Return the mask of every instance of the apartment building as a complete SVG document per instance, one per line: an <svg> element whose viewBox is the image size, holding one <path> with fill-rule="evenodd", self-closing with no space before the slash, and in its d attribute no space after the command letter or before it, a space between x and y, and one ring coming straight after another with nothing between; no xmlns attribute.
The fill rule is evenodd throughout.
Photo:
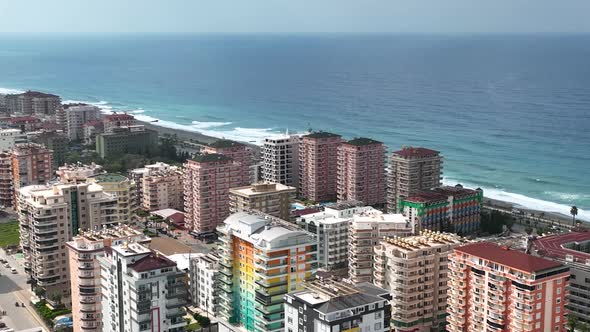
<svg viewBox="0 0 590 332"><path fill-rule="evenodd" d="M73 328L75 332L85 331L94 332L105 332L110 330L103 330L101 312L101 299L102 295L100 267L97 258L105 255L105 250L112 246L122 245L126 242L136 242L148 246L151 239L139 231L124 225L90 231L82 231L70 241L66 243L68 254L71 289L71 301Z"/></svg>
<svg viewBox="0 0 590 332"><path fill-rule="evenodd" d="M316 132L303 136L299 148L299 167L300 195L305 199L317 202L334 201L337 199L337 178L338 158L338 148L342 141L341 135L325 132Z"/></svg>
<svg viewBox="0 0 590 332"><path fill-rule="evenodd" d="M250 167L252 163L252 156L250 148L246 145L239 142L228 140L219 140L209 144L203 148L202 153L209 154L220 154L231 158L236 165L235 176L238 180L238 186L245 186L250 184Z"/></svg>
<svg viewBox="0 0 590 332"><path fill-rule="evenodd" d="M122 245L112 246L109 250L105 250L105 255L97 258L100 266L102 299L101 303L103 330L113 332L144 331L158 331L179 332L184 331L187 324L184 318L186 314L184 306L188 304L188 278L186 274L178 269L176 263L159 253L137 243L123 243Z"/></svg>
<svg viewBox="0 0 590 332"><path fill-rule="evenodd" d="M373 210L355 214L352 219L349 225L349 229L348 276L353 283L368 282L373 282L373 276L374 247L378 245L381 239L388 237L412 235L415 231L414 225L409 222L407 218L400 214L385 214L380 211Z"/></svg>
<svg viewBox="0 0 590 332"><path fill-rule="evenodd" d="M84 124L85 124L91 121L100 120L100 108L95 106L87 105L78 105L65 108L66 122L66 132L70 141L84 140Z"/></svg>
<svg viewBox="0 0 590 332"><path fill-rule="evenodd" d="M103 133L96 136L96 151L102 159L103 158L117 156L123 154L144 154L154 150L157 145L158 139L158 135L156 131L147 129L142 125L134 125L136 126L121 127L113 128L111 133Z"/></svg>
<svg viewBox="0 0 590 332"><path fill-rule="evenodd" d="M317 268L316 241L313 235L291 224L280 219L261 214L241 212L229 216L218 228L222 243L220 247L220 296L219 316L222 325L230 329L237 326L248 331L283 331L285 327L284 319L283 296L289 292L301 290L304 280L310 278Z"/></svg>
<svg viewBox="0 0 590 332"><path fill-rule="evenodd" d="M60 107L61 103L60 97L56 95L34 91L27 91L20 94L10 94L5 96L6 107L9 114L16 114L14 113L25 114L50 115L55 114L56 109Z"/></svg>
<svg viewBox="0 0 590 332"><path fill-rule="evenodd" d="M318 268L325 271L335 271L344 269L347 273L348 265L348 246L349 234L348 236L349 225L355 214L378 212L374 208L364 206L359 202L343 202L325 207L324 211L304 215L296 219L296 224L305 230L315 235L317 240L317 246Z"/></svg>
<svg viewBox="0 0 590 332"><path fill-rule="evenodd" d="M55 131L51 131L47 130L40 133L31 138L32 142L43 145L49 150L53 151L53 167L56 168L65 163L66 159L66 153L69 152L68 148L69 141L67 137L63 132Z"/></svg>
<svg viewBox="0 0 590 332"><path fill-rule="evenodd" d="M373 280L374 284L388 290L392 296L392 324L393 331L400 332L410 331L421 332L438 331L445 330L447 311L448 254L456 247L466 242L456 234L433 232L426 230L415 236L386 238L382 239L375 248Z"/></svg>
<svg viewBox="0 0 590 332"><path fill-rule="evenodd" d="M15 146L12 151L12 158L13 182L15 193L19 188L30 185L44 184L50 181L53 176L53 152L38 144L30 144Z"/></svg>
<svg viewBox="0 0 590 332"><path fill-rule="evenodd" d="M63 184L70 184L83 183L87 181L87 179L92 177L103 173L104 171L102 166L94 163L87 165L80 162L74 164L66 164L61 166L57 169L56 174L59 178L59 182Z"/></svg>
<svg viewBox="0 0 590 332"><path fill-rule="evenodd" d="M526 331L541 332L552 331L565 332L567 295L568 291L569 268L560 263L496 245L488 242L480 242L455 248L449 256L449 278L447 331Z"/></svg>
<svg viewBox="0 0 590 332"><path fill-rule="evenodd" d="M289 220L292 200L296 194L296 188L276 183L258 183L252 185L230 189L229 198L229 203L230 213L234 213L244 211L256 210L285 220Z"/></svg>
<svg viewBox="0 0 590 332"><path fill-rule="evenodd" d="M117 221L116 198L104 192L100 185L84 183L82 184L36 185L21 188L18 192L18 208L20 231L20 245L23 250L25 265L25 269L31 280L33 287L37 286L45 289L47 296L60 295L64 304L69 305L70 289L70 283L65 244L74 236L78 235L81 230L97 230L105 226L114 225Z"/></svg>
<svg viewBox="0 0 590 332"><path fill-rule="evenodd" d="M120 174L112 173L101 173L103 174L95 175L86 181L99 184L103 188L104 192L111 194L117 199L117 208L118 222L125 223L130 222L132 216L137 209L137 203L134 196L136 184L128 178Z"/></svg>
<svg viewBox="0 0 590 332"><path fill-rule="evenodd" d="M458 185L454 187L445 186L419 192L409 197L400 199L398 208L402 213L408 217L410 221L416 225L419 230L426 229L437 231L448 231L460 234L469 234L477 232L480 227L481 211L481 207L483 200L483 191L479 188L472 190Z"/></svg>
<svg viewBox="0 0 590 332"><path fill-rule="evenodd" d="M356 138L342 143L338 148L337 183L337 197L338 201L359 201L371 206L384 206L386 202L385 156L386 149L382 142L377 141L367 138Z"/></svg>
<svg viewBox="0 0 590 332"><path fill-rule="evenodd" d="M145 166L145 171L135 175L141 174L141 178L139 184L141 188L140 192L141 198L140 200L142 208L149 211L153 211L170 208L180 210L184 209L184 197L183 174L182 168L175 166L171 166L164 163L158 163Z"/></svg>
<svg viewBox="0 0 590 332"><path fill-rule="evenodd" d="M262 158L261 173L261 177L262 181L272 183L279 183L288 186L298 188L299 184L299 145L301 138L299 135L286 135L267 138L264 141L261 153Z"/></svg>
<svg viewBox="0 0 590 332"><path fill-rule="evenodd" d="M528 246L534 255L550 259L568 266L571 274L568 290L566 294L566 309L568 314L576 317L579 323L590 324L590 286L588 282L590 279L590 232L577 230L569 233L550 235L530 240Z"/></svg>
<svg viewBox="0 0 590 332"><path fill-rule="evenodd" d="M190 289L191 301L193 305L213 316L217 316L219 309L219 289L220 285L219 276L219 256L213 252L206 254L197 254L190 258Z"/></svg>
<svg viewBox="0 0 590 332"><path fill-rule="evenodd" d="M124 113L115 113L104 116L103 120L104 126L104 133L111 133L115 131L115 128L123 127L127 127L136 125L136 120L132 115Z"/></svg>
<svg viewBox="0 0 590 332"><path fill-rule="evenodd" d="M186 216L185 220L187 227L198 233L207 233L214 232L216 228L229 214L229 192L230 188L239 187L240 179L240 165L234 162L230 157L220 154L203 154L195 156L193 159L187 161L184 166L185 170L184 177L184 201Z"/></svg>
<svg viewBox="0 0 590 332"><path fill-rule="evenodd" d="M399 211L398 202L403 198L409 197L416 194L421 191L441 186L443 163L443 158L438 151L420 147L404 147L403 149L395 152L391 155L389 167L387 197L388 211L394 213Z"/></svg>
<svg viewBox="0 0 590 332"><path fill-rule="evenodd" d="M0 129L0 152L4 151L7 152L13 149L15 145L21 144L25 144L28 142L27 138L25 134L21 133L21 130L17 129Z"/></svg>
<svg viewBox="0 0 590 332"><path fill-rule="evenodd" d="M15 197L12 164L12 157L11 153L0 152L0 206L4 208L13 207Z"/></svg>
<svg viewBox="0 0 590 332"><path fill-rule="evenodd" d="M85 145L96 145L96 136L99 134L104 133L104 123L100 120L92 120L83 124L83 141Z"/></svg>

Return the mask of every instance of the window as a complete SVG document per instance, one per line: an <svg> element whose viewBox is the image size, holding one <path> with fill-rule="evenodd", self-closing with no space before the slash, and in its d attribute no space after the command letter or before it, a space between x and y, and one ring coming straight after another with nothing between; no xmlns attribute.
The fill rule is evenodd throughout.
<svg viewBox="0 0 590 332"><path fill-rule="evenodd" d="M542 297L542 294L540 293L537 294L537 298L539 301Z"/></svg>
<svg viewBox="0 0 590 332"><path fill-rule="evenodd" d="M561 287L558 287L556 292L558 295L561 294Z"/></svg>
<svg viewBox="0 0 590 332"><path fill-rule="evenodd" d="M375 323L374 329L375 331L379 331L381 328L381 323L379 322L380 323Z"/></svg>
<svg viewBox="0 0 590 332"><path fill-rule="evenodd" d="M536 309L539 310L541 309L541 303L537 303L536 305Z"/></svg>
<svg viewBox="0 0 590 332"><path fill-rule="evenodd" d="M542 284L538 284L540 285L537 285L537 290L541 290L542 288Z"/></svg>
<svg viewBox="0 0 590 332"><path fill-rule="evenodd" d="M302 315L303 311L303 307L299 307L299 313L301 313Z"/></svg>

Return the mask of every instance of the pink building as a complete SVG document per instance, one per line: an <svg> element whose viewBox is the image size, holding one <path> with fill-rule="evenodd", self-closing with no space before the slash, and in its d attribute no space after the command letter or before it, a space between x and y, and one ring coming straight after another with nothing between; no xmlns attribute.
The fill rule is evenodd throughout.
<svg viewBox="0 0 590 332"><path fill-rule="evenodd" d="M338 147L343 143L340 135L324 132L316 132L302 137L299 153L300 163L300 195L309 200L318 202L327 201L334 201L337 197L337 178L338 156Z"/></svg>
<svg viewBox="0 0 590 332"><path fill-rule="evenodd" d="M186 227L196 232L201 233L214 232L217 225L222 223L225 218L229 215L229 189L240 185L241 177L241 165L233 161L230 157L220 154L205 154L196 156L185 164L184 183L184 193L185 219Z"/></svg>
<svg viewBox="0 0 590 332"><path fill-rule="evenodd" d="M479 242L456 248L449 256L449 277L447 331L457 332L462 331L520 331L545 332L552 331L565 332L566 316L565 308L569 274L569 268L557 262L537 257L486 242Z"/></svg>
<svg viewBox="0 0 590 332"><path fill-rule="evenodd" d="M338 151L337 184L337 195L338 201L360 201L367 205L382 205L386 203L385 168L385 155L386 149L381 142L366 138L357 138L343 143L339 146Z"/></svg>
<svg viewBox="0 0 590 332"><path fill-rule="evenodd" d="M250 185L250 166L252 162L251 159L251 151L247 145L235 141L227 140L219 140L210 144L203 149L203 153L212 154L221 154L231 158L239 166L238 171L239 182L237 186L245 186Z"/></svg>
<svg viewBox="0 0 590 332"><path fill-rule="evenodd" d="M118 114L116 113L105 116L103 121L104 123L104 133L112 133L114 128L132 126L136 124L135 118L131 115L124 113Z"/></svg>

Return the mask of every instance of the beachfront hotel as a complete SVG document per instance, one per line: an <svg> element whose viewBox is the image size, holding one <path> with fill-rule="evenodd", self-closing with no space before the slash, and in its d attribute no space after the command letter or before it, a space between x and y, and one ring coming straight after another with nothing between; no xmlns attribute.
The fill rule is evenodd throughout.
<svg viewBox="0 0 590 332"><path fill-rule="evenodd" d="M353 285L348 283L331 280L320 279L304 283L304 290L293 292L285 296L285 331L324 331L328 332L335 331L359 331L390 332L390 305L391 295L385 290L369 283L364 283Z"/></svg>
<svg viewBox="0 0 590 332"><path fill-rule="evenodd" d="M66 132L70 141L75 141L84 139L84 124L85 124L91 121L100 120L100 108L95 106L87 105L77 105L65 108L66 126Z"/></svg>
<svg viewBox="0 0 590 332"><path fill-rule="evenodd" d="M98 332L109 331L109 329L103 330L101 312L101 279L100 268L97 258L103 256L108 247L120 245L126 242L137 242L148 246L151 239L139 231L124 225L92 231L82 231L70 241L66 243L68 253L71 288L71 301L73 328L74 332L86 331L91 332Z"/></svg>
<svg viewBox="0 0 590 332"><path fill-rule="evenodd" d="M403 236L407 236L415 233L415 227L409 222L407 218L400 214L385 214L377 210L368 210L354 215L349 225L348 238L348 277L353 283L368 282L373 282L373 272L374 248L379 244L380 240L386 237Z"/></svg>
<svg viewBox="0 0 590 332"><path fill-rule="evenodd" d="M481 211L481 207L483 199L483 192L480 188L473 190L458 185L454 187L447 186L421 191L409 197L400 199L398 208L411 222L415 224L418 230L426 229L436 231L447 231L462 234L470 234L478 231L480 227Z"/></svg>
<svg viewBox="0 0 590 332"><path fill-rule="evenodd" d="M341 136L336 134L325 132L316 132L303 136L299 145L299 178L300 184L299 191L302 198L315 202L334 201L337 199L337 186L338 148L342 142Z"/></svg>
<svg viewBox="0 0 590 332"><path fill-rule="evenodd" d="M127 127L136 125L136 121L133 116L125 113L115 113L104 116L102 121L104 125L104 133L111 133L115 131L115 128L123 127Z"/></svg>
<svg viewBox="0 0 590 332"><path fill-rule="evenodd" d="M398 204L400 199L412 196L422 191L441 186L443 158L438 151L420 147L405 147L400 150L392 153L390 160L388 179L387 199L388 211L393 214L400 211Z"/></svg>
<svg viewBox="0 0 590 332"><path fill-rule="evenodd" d="M97 230L117 223L117 201L115 197L104 192L102 187L96 184L79 184L37 185L24 187L18 191L19 201L18 208L20 231L20 246L22 247L25 260L25 270L29 276L33 286L44 288L48 298L55 294L61 296L64 303L69 305L70 283L65 245L72 237L78 235L81 230Z"/></svg>
<svg viewBox="0 0 590 332"><path fill-rule="evenodd" d="M230 188L239 187L241 179L240 173L242 165L233 161L230 157L220 154L204 154L195 156L193 159L188 160L184 165L184 210L186 215L185 220L187 227L198 233L209 233L214 232L216 228L229 214L229 194Z"/></svg>
<svg viewBox="0 0 590 332"><path fill-rule="evenodd" d="M542 257L554 260L568 266L571 274L569 286L568 287L569 291L566 295L567 301L566 307L568 314L576 317L580 323L590 324L590 288L588 282L590 279L590 232L586 231L573 231L569 233L550 235L534 239L528 243L533 254Z"/></svg>
<svg viewBox="0 0 590 332"><path fill-rule="evenodd" d="M262 157L261 176L262 181L272 183L278 183L297 188L299 187L299 145L302 137L298 135L286 135L267 138L264 141L261 153Z"/></svg>
<svg viewBox="0 0 590 332"><path fill-rule="evenodd" d="M419 235L406 237L383 238L375 248L374 273L374 284L388 290L392 297L392 326L395 331L409 331L422 332L443 330L446 324L447 308L448 254L456 247L464 243L463 239L455 234L424 231Z"/></svg>
<svg viewBox="0 0 590 332"><path fill-rule="evenodd" d="M178 269L177 264L163 255L138 243L124 243L120 245L110 247L105 251L105 255L97 258L100 266L102 299L101 303L103 331L123 332L130 331L158 331L179 332L184 331L187 323L184 317L186 313L184 306L188 304L188 278L186 274Z"/></svg>
<svg viewBox="0 0 590 332"><path fill-rule="evenodd" d="M285 327L284 316L283 297L289 292L301 290L303 282L312 276L316 269L316 242L313 235L283 220L262 214L240 212L229 216L217 230L221 233L220 264L220 330L235 330L237 326L248 331L283 331Z"/></svg>
<svg viewBox="0 0 590 332"><path fill-rule="evenodd" d="M12 160L13 182L15 193L15 195L19 188L31 185L37 185L46 184L53 177L53 152L38 144L30 144L15 146L12 151ZM15 202L17 205L18 203L15 196Z"/></svg>
<svg viewBox="0 0 590 332"><path fill-rule="evenodd" d="M385 159L386 149L382 142L366 138L356 138L342 143L338 148L337 183L337 198L339 202L344 201L359 201L370 206L383 206L386 202Z"/></svg>
<svg viewBox="0 0 590 332"><path fill-rule="evenodd" d="M229 200L230 213L234 213L244 211L256 210L285 220L290 220L291 202L296 194L296 188L276 183L257 183L248 186L233 188L230 189Z"/></svg>
<svg viewBox="0 0 590 332"><path fill-rule="evenodd" d="M158 135L156 131L147 129L142 125L135 125L133 126L113 128L113 131L109 133L103 133L96 136L96 151L101 158L116 156L123 154L145 154L157 147Z"/></svg>
<svg viewBox="0 0 590 332"><path fill-rule="evenodd" d="M236 169L231 177L237 177L237 187L242 186L246 186L250 184L250 167L252 163L252 156L250 148L245 144L239 142L228 140L218 140L209 144L203 148L202 153L209 154L220 154L231 158L236 165Z"/></svg>
<svg viewBox="0 0 590 332"><path fill-rule="evenodd" d="M479 242L455 248L449 256L449 278L447 330L452 332L469 331L531 331L535 332L548 331L565 332L566 316L566 300L568 281L570 275L569 268L558 262L538 257L487 242Z"/></svg>

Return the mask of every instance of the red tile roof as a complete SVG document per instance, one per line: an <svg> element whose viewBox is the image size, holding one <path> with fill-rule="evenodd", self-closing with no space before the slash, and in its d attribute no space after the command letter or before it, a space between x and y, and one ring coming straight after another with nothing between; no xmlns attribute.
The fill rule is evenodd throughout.
<svg viewBox="0 0 590 332"><path fill-rule="evenodd" d="M448 198L448 196L436 192L428 191L423 191L412 196L405 198L404 201L420 203L432 202L444 200L445 202Z"/></svg>
<svg viewBox="0 0 590 332"><path fill-rule="evenodd" d="M542 271L561 266L560 263L551 260L530 255L520 251L508 249L489 242L479 242L456 248L456 251L479 257L520 271L530 273Z"/></svg>
<svg viewBox="0 0 590 332"><path fill-rule="evenodd" d="M319 212L321 212L321 208L317 207L312 207L310 208L306 208L292 211L291 214L291 215L295 217L299 217L304 215L311 214Z"/></svg>
<svg viewBox="0 0 590 332"><path fill-rule="evenodd" d="M20 117L15 117L7 118L7 121L11 123L33 123L40 122L41 120L33 116L22 116Z"/></svg>
<svg viewBox="0 0 590 332"><path fill-rule="evenodd" d="M393 154L404 158L417 157L426 157L439 155L440 152L438 151L433 150L421 147L406 147L401 150L397 151L396 150Z"/></svg>
<svg viewBox="0 0 590 332"><path fill-rule="evenodd" d="M85 123L84 122L84 126L88 126L101 127L103 126L103 122L99 120L92 120Z"/></svg>
<svg viewBox="0 0 590 332"><path fill-rule="evenodd" d="M590 232L586 231L581 231L577 232L573 232L564 234L559 234L547 236L534 240L533 244L540 255L550 257L561 259L565 259L567 254L574 257L575 261L583 263L590 259L590 253L586 253L581 251L565 248L564 245L571 244L575 242L581 242L590 241Z"/></svg>
<svg viewBox="0 0 590 332"><path fill-rule="evenodd" d="M136 119L131 115L127 114L109 114L111 115L106 115L105 118L106 121L115 121L128 120L132 120Z"/></svg>
<svg viewBox="0 0 590 332"><path fill-rule="evenodd" d="M167 258L163 255L152 252L134 263L127 266L138 272L143 272L158 269L176 266L176 263Z"/></svg>

